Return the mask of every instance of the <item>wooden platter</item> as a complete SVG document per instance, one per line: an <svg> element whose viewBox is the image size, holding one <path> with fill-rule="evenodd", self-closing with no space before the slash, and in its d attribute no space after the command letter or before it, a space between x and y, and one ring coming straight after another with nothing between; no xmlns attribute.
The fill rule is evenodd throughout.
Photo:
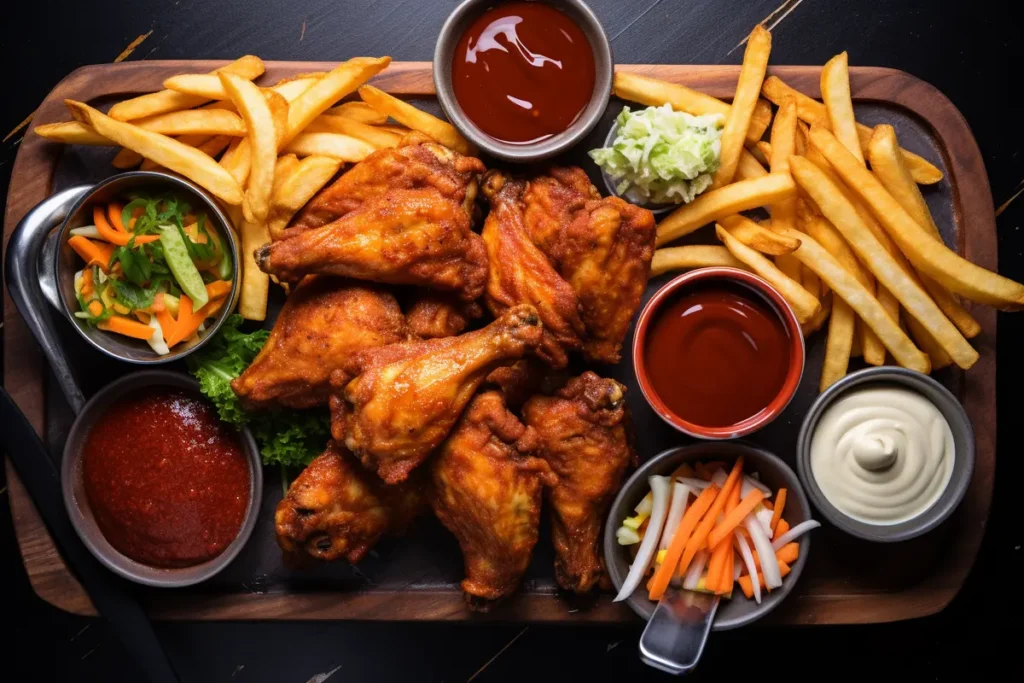
<svg viewBox="0 0 1024 683"><path fill-rule="evenodd" d="M457 546L431 518L415 526L408 538L386 543L358 569L337 565L302 571L282 567L272 536L272 510L280 496L280 482L270 476L261 523L245 551L222 576L195 590L143 590L142 597L155 619L353 619L452 620L484 618L521 621L629 622L637 619L625 606L612 604L608 594L584 605L557 594L552 583L550 541L543 534L521 592L487 617L466 611L458 585L462 568ZM961 588L979 548L990 506L995 468L996 314L991 309L971 307L984 331L974 342L981 359L968 373L948 369L937 375L961 399L974 425L978 448L974 479L960 508L942 528L914 541L886 546L867 544L827 528L815 536L807 569L789 599L768 619L773 623L822 624L886 622L929 615L943 609ZM994 210L981 154L965 120L951 102L933 87L903 72L871 67L851 69L851 87L859 119L868 124L894 123L903 146L939 165L947 179L924 192L947 242L970 260L995 271L997 258ZM34 205L59 188L112 174L111 149L64 148L28 133L23 141L13 168L4 222L4 245L18 222ZM53 452L58 454L72 416L51 384L39 349L5 291L5 343L3 354L5 386ZM210 61L141 61L83 67L64 78L42 103L34 116L33 125L69 119L62 100L72 98L98 104L159 89L162 80L177 73L210 71L223 63ZM60 558L33 505L8 462L9 497L18 541L30 581L39 596L61 609L80 614L95 614L89 599ZM778 421L750 439L794 464L793 447L800 421L815 396L824 334L809 343L808 369L798 396ZM680 83L724 99L732 97L739 66L619 65L624 69ZM630 387L630 403L640 436L640 459L688 441L661 424L641 399L627 361L617 367L599 369ZM394 63L373 83L437 112L429 62ZM107 365L84 350L67 348L87 395L127 367ZM819 67L790 66L769 69L809 96L819 97ZM296 73L327 70L333 64L306 62L268 62L264 84ZM566 162L584 165L582 151L600 145L620 104L613 101L603 122ZM648 296L668 277L652 279Z"/></svg>

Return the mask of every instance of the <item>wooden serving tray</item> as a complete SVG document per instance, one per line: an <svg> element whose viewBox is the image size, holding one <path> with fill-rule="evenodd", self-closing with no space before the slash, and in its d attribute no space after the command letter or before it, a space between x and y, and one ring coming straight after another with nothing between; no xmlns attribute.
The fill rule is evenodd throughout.
<svg viewBox="0 0 1024 683"><path fill-rule="evenodd" d="M978 448L974 479L960 508L942 528L906 544L878 545L856 540L827 527L814 535L808 567L788 600L769 618L775 623L818 624L886 622L933 614L947 605L961 587L979 549L990 505L995 465L996 315L990 308L972 308L984 331L974 342L981 358L971 371L946 370L937 375L961 399L974 425ZM458 583L462 576L458 546L432 518L421 520L406 538L385 542L357 570L340 563L299 572L283 567L272 536L272 511L280 497L280 482L269 472L261 520L243 554L221 575L197 589L141 591L153 617L180 619L362 619L457 620L478 617L465 609ZM892 122L905 146L942 167L947 180L924 191L946 241L972 261L995 271L997 258L994 211L983 160L967 123L950 101L936 89L906 73L882 68L852 68L851 85L859 119L868 124ZM54 191L73 182L97 180L113 173L110 150L55 145L27 132L14 165L4 221L4 242L27 211ZM54 452L59 455L72 415L49 379L38 347L5 291L4 385ZM105 105L118 99L156 90L165 78L183 72L206 72L223 63L208 61L142 61L80 68L61 81L37 109L33 125L70 119L62 101L71 98ZM80 614L96 613L84 591L65 566L12 467L8 466L9 495L17 537L30 581L40 597L61 609ZM502 620L618 622L637 619L625 606L612 604L608 594L584 605L558 594L551 580L551 549L545 530L521 591L490 615ZM801 419L816 395L825 333L809 339L807 374L795 400L777 421L750 439L794 464L794 444ZM664 426L642 400L627 360L617 367L598 370L626 383L638 433L641 459L690 440ZM739 66L626 65L618 67L690 86L725 100L733 96ZM429 63L394 63L373 83L437 112ZM103 360L68 332L65 347L87 396L108 380L132 368ZM583 152L601 144L620 103L613 102L600 127L564 161L586 167L599 188L604 187ZM769 69L808 95L818 97L820 68L795 66ZM330 63L269 62L262 84L303 72L328 70ZM670 276L652 279L648 296Z"/></svg>

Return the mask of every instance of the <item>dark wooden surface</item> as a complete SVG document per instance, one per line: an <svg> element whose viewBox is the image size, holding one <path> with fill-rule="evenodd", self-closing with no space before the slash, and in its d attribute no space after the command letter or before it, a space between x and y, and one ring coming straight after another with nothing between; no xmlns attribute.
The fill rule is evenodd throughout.
<svg viewBox="0 0 1024 683"><path fill-rule="evenodd" d="M154 29L129 58L226 58L247 51L278 59L338 59L354 54L388 52L399 59L428 59L435 33L452 3L201 3L182 0L177 5L143 0L128 6L117 3L19 5L4 26L0 50L12 66L4 113L4 131L18 124L61 77L78 65L112 60L133 38ZM336 676L356 679L466 680L501 651L479 676L482 681L574 673L599 679L646 674L635 658L636 629L485 626L306 624L168 624L159 628L172 655L189 680L301 680L342 665ZM821 63L839 49L849 49L852 63L901 67L937 85L967 115L983 151L997 207L1012 197L1024 174L1015 111L994 97L1007 90L995 78L1008 72L1018 34L1012 17L982 3L806 1L786 3L775 19L792 10L775 29L774 63ZM714 639L701 673L757 671L758 664L790 647L832 666L842 656L846 673L873 672L885 657L887 672L912 674L912 680L953 678L970 654L971 672L1014 663L1012 650L997 648L984 616L1005 610L1007 577L1019 575L1019 512L1006 493L1020 470L1015 458L1001 458L995 506L980 560L962 594L944 614L907 625L818 631L756 629ZM737 63L740 51L729 52L753 24L778 8L777 2L647 2L593 2L610 33L619 62ZM5 576L14 576L15 657L16 677L75 680L130 678L133 673L101 624L57 613L39 604L29 592L12 545L5 543ZM1000 316L999 347L1001 426L998 444L1004 454L1019 450L1012 390L1021 366L1015 354L1022 326L1013 316ZM1022 278L1021 205L1013 203L999 216L1001 271ZM0 163L4 187L19 134L6 141ZM40 660L23 654L43 640L50 656ZM733 657L739 646L747 657Z"/></svg>

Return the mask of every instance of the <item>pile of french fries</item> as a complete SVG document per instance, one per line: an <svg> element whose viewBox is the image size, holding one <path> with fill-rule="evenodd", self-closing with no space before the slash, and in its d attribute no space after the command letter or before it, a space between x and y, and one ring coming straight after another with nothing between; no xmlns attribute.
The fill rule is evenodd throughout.
<svg viewBox="0 0 1024 683"><path fill-rule="evenodd" d="M965 369L975 364L979 355L967 340L981 333L981 327L957 297L1009 311L1024 308L1024 286L970 263L945 246L918 185L940 182L943 173L924 159L900 148L892 125L864 126L854 119L846 52L827 62L821 73L822 103L800 93L775 76L766 77L771 41L770 33L758 25L749 37L732 105L682 86L621 72L615 74L614 93L621 98L651 106L669 105L694 115L724 115L720 165L711 188L688 205L680 207L659 222L652 273L710 266L735 266L753 271L777 288L791 306L808 335L828 325L826 352L819 387L823 390L847 374L850 357L862 356L866 364L883 365L889 354L899 365L926 373L953 364ZM724 246L691 245L660 248L711 223ZM740 212L767 209L771 219L757 223ZM778 108L773 119L769 102Z"/></svg>
<svg viewBox="0 0 1024 683"><path fill-rule="evenodd" d="M270 280L256 265L253 252L273 239L280 239L293 216L347 164L360 161L376 150L398 145L413 130L465 154L475 151L453 126L365 83L390 65L391 57L357 57L340 64L330 72L303 74L264 88L253 82L265 73L264 61L250 54L207 74L182 74L166 79L162 90L116 103L105 114L79 101L65 101L75 121L37 126L34 132L52 141L70 144L121 146L112 163L117 168L161 169L178 173L203 187L221 202L241 239L242 282L238 310L247 320L265 320ZM357 91L361 101L341 101Z"/></svg>

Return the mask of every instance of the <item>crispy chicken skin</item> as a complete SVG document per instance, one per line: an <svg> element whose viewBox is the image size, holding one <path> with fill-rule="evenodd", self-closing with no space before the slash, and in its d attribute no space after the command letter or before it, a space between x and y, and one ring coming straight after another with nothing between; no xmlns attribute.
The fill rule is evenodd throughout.
<svg viewBox="0 0 1024 683"><path fill-rule="evenodd" d="M232 382L232 388L249 409L279 407L306 408L327 403L330 392L330 374L358 351L406 340L408 336L404 317L394 296L377 286L329 276L311 276L302 281L286 301L262 350L250 366Z"/></svg>
<svg viewBox="0 0 1024 683"><path fill-rule="evenodd" d="M518 410L530 397L541 391L546 379L552 376L552 370L542 361L534 357L526 357L510 365L500 367L491 372L487 377L483 385L485 389L498 389L503 395L506 405L513 409Z"/></svg>
<svg viewBox="0 0 1024 683"><path fill-rule="evenodd" d="M646 286L655 247L655 221L651 212L614 197L602 199L583 170L577 167L555 168L529 181L523 195L526 228L531 240L549 259L561 277L566 280L578 299L580 316L586 331L583 342L584 356L591 362L616 363L621 359L621 346Z"/></svg>
<svg viewBox="0 0 1024 683"><path fill-rule="evenodd" d="M627 467L636 461L623 386L614 380L601 378L589 371L570 381L553 396L534 396L523 407L523 421L537 432L540 443L537 455L547 461L558 478L558 483L547 492L553 510L552 521L553 539L556 552L555 573L557 583L564 589L587 594L605 575L600 549L600 537L609 505L620 487Z"/></svg>
<svg viewBox="0 0 1024 683"><path fill-rule="evenodd" d="M544 326L543 340L537 354L553 367L562 368L568 363L567 351L581 348L584 327L577 310L577 298L571 287L555 270L547 258L532 242L525 228L523 194L527 184L523 181L508 179L501 173L492 171L485 176L482 190L492 204L481 234L487 247L489 265L485 301L494 316L517 304L529 304L536 307Z"/></svg>
<svg viewBox="0 0 1024 683"><path fill-rule="evenodd" d="M329 561L343 558L352 563L359 562L370 548L386 533L402 533L427 503L423 483L419 478L390 487L362 468L358 462L341 444L331 441L324 453L315 459L292 483L276 510L275 525L279 545L287 553L305 553L314 558Z"/></svg>
<svg viewBox="0 0 1024 683"><path fill-rule="evenodd" d="M302 232L260 248L256 253L256 261L262 270L283 280L293 281L309 274L330 274L389 284L414 285L455 292L463 301L472 301L482 294L487 278L487 251L481 237L471 230L469 218L460 206L448 200L433 188L408 190L392 189L363 203L360 208L321 228Z"/></svg>
<svg viewBox="0 0 1024 683"><path fill-rule="evenodd" d="M321 227L357 209L367 200L380 195L390 189L419 189L431 187L456 204L461 205L470 216L477 191L477 177L486 170L480 159L464 156L433 142L424 142L425 136L411 136L405 141L411 143L395 148L378 150L353 167L316 195L296 216L289 227L290 231Z"/></svg>
<svg viewBox="0 0 1024 683"><path fill-rule="evenodd" d="M342 370L335 373L331 380L336 392L331 398L332 434L358 456L364 465L389 483L401 482L443 441L486 376L496 367L516 361L540 342L542 327L536 309L526 305L510 309L485 328L455 337L403 343L360 352Z"/></svg>
<svg viewBox="0 0 1024 683"><path fill-rule="evenodd" d="M453 296L429 291L418 292L406 312L406 320L410 333L423 339L429 339L455 336L463 332L472 320L479 318L484 314L482 308L478 302L462 302Z"/></svg>
<svg viewBox="0 0 1024 683"><path fill-rule="evenodd" d="M433 482L431 503L437 517L458 539L464 557L466 578L462 582L465 599L472 609L485 612L496 602L515 591L526 568L537 540L543 487L556 483L546 462L531 455L536 448L536 434L520 422L506 407L500 393L491 391L477 395L430 465Z"/></svg>

